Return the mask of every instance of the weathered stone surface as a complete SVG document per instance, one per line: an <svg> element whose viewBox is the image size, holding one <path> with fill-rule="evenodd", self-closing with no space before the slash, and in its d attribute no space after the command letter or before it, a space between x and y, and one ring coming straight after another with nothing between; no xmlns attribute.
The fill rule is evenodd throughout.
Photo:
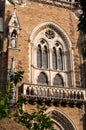
<svg viewBox="0 0 86 130"><path fill-rule="evenodd" d="M0 120L0 130L28 130L26 127L21 125L17 123L13 120L8 118L3 118L5 119Z"/></svg>
<svg viewBox="0 0 86 130"><path fill-rule="evenodd" d="M21 26L21 33L19 34L18 41L18 45L19 49L17 50L8 49L7 46L8 46L8 25L10 17L13 13L14 9L13 5L9 4L10 5L6 5L5 14L5 35L3 47L3 51L5 52L8 50L7 57L8 55L7 64L8 62L8 66L6 65L8 73L10 70L12 58L13 57L15 57L16 68L16 72L18 70L25 70L23 82L28 83L30 83L30 70L29 68L30 64L28 59L30 56L29 52L30 48L30 37L31 33L35 27L45 22L53 22L61 27L67 34L71 41L72 45L73 54L74 58L74 65L75 77L74 81L76 82L76 87L81 87L81 85L83 86L81 82L81 75L80 70L81 58L79 50L80 40L80 35L77 27L78 21L75 15L71 10L64 8L56 7L39 3L29 1L28 5L21 6L17 6L17 12ZM84 130L84 126L86 126L85 124L83 127L84 113L84 109L76 107L73 108L69 107L63 107L61 106L57 107L51 106L46 107L49 109L53 109L52 108L59 110L70 118L70 120L72 120L78 130ZM19 124L14 125L11 128L11 123L10 119L5 119L7 120L7 124L3 119L0 124L1 127L0 128L4 128L2 129L0 129L1 130L17 130L17 125L22 129L18 129L19 130L27 130L22 128ZM29 112L31 112L31 108L32 109L36 108L36 106L32 105L28 103L28 104L24 106L24 109ZM3 72L4 65L5 61L3 61L3 64L1 72ZM3 73L3 77L0 77L1 79L4 77L4 73ZM10 125L8 129L8 124ZM15 124L13 120L12 122ZM6 128L5 126L4 124L6 124ZM16 129L15 128L16 125Z"/></svg>

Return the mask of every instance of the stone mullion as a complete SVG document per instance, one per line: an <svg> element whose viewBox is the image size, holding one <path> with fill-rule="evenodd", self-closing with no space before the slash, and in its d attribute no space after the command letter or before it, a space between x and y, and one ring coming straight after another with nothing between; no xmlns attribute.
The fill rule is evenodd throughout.
<svg viewBox="0 0 86 130"><path fill-rule="evenodd" d="M67 52L63 52L63 70L66 71L67 71ZM68 82L68 74L63 73L65 74L64 78L65 78L64 82L64 86L67 87L69 87Z"/></svg>
<svg viewBox="0 0 86 130"><path fill-rule="evenodd" d="M44 48L41 48L42 54L42 69L44 65L43 64L43 54Z"/></svg>
<svg viewBox="0 0 86 130"><path fill-rule="evenodd" d="M49 68L52 69L53 69L52 58L52 49L49 49Z"/></svg>
<svg viewBox="0 0 86 130"><path fill-rule="evenodd" d="M57 67L55 68L59 69L58 58L58 50L56 50L57 60Z"/></svg>
<svg viewBox="0 0 86 130"><path fill-rule="evenodd" d="M71 64L72 62L71 68L72 72L71 73L72 78L73 76L72 81L72 87L74 87L75 89L76 84L75 77L75 73L74 60L74 54L73 47L71 51L70 50L71 56L71 60L72 58Z"/></svg>
<svg viewBox="0 0 86 130"><path fill-rule="evenodd" d="M49 59L48 61L49 65L49 69L51 70L52 68L52 49L49 49L49 55L48 53ZM49 72L49 84L52 85L53 85L52 82L51 71L50 71Z"/></svg>
<svg viewBox="0 0 86 130"><path fill-rule="evenodd" d="M62 58L63 66L63 70L65 70L65 61L66 59L64 51L62 54Z"/></svg>
<svg viewBox="0 0 86 130"><path fill-rule="evenodd" d="M64 64L64 54L62 50L62 55L61 59L62 65L62 70L64 70L64 66L63 68Z"/></svg>

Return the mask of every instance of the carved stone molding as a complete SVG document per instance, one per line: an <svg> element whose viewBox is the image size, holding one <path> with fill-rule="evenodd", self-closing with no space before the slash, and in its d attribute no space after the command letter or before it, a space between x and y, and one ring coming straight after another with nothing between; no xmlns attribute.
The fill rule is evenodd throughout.
<svg viewBox="0 0 86 130"><path fill-rule="evenodd" d="M16 5L14 4L18 5L21 5L22 4L22 0L8 0L10 3Z"/></svg>
<svg viewBox="0 0 86 130"><path fill-rule="evenodd" d="M35 28L34 29L31 34L30 39L31 43L34 43L34 39L38 34L41 30L46 29L47 30L48 29L53 31L53 33L55 32L60 35L64 42L66 49L68 49L72 47L72 45L71 41L65 31L58 25L52 22L47 22L43 23L39 25ZM47 36L51 36L49 34L49 32ZM53 37L54 37L55 34L53 34Z"/></svg>
<svg viewBox="0 0 86 130"><path fill-rule="evenodd" d="M45 36L49 39L53 39L55 37L55 33L51 30L49 29L45 32Z"/></svg>
<svg viewBox="0 0 86 130"><path fill-rule="evenodd" d="M52 119L53 119L61 125L64 129L65 130L77 130L75 126L71 120L63 113L59 112L58 110L56 111L57 110L54 110L50 111L49 115L50 114Z"/></svg>

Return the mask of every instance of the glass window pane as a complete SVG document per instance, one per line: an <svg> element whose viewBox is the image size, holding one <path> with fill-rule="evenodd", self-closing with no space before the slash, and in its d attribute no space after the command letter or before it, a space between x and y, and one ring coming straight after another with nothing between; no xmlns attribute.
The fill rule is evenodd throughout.
<svg viewBox="0 0 86 130"><path fill-rule="evenodd" d="M53 69L57 69L57 57L56 50L57 49L53 48L52 57L52 61Z"/></svg>
<svg viewBox="0 0 86 130"><path fill-rule="evenodd" d="M48 47L44 46L43 55L43 66L44 68L48 68L48 53L47 48Z"/></svg>
<svg viewBox="0 0 86 130"><path fill-rule="evenodd" d="M43 72L42 71L38 77L37 83L39 84L48 85L48 80L46 74Z"/></svg>
<svg viewBox="0 0 86 130"><path fill-rule="evenodd" d="M38 45L37 54L37 67L41 68L42 66L42 54L41 47L42 46Z"/></svg>
<svg viewBox="0 0 86 130"><path fill-rule="evenodd" d="M58 65L58 69L62 70L63 68L63 64L62 51L60 47L58 50L58 63L57 61Z"/></svg>
<svg viewBox="0 0 86 130"><path fill-rule="evenodd" d="M53 84L53 85L61 87L64 86L62 77L58 74L57 74L54 79Z"/></svg>

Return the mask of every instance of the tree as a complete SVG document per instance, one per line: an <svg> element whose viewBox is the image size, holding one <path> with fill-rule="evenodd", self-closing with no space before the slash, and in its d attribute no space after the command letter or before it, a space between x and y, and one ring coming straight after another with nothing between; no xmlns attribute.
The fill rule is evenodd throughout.
<svg viewBox="0 0 86 130"><path fill-rule="evenodd" d="M8 84L8 88L5 90L0 92L0 119L7 117L9 117L11 115L11 111L10 106L13 107L11 106L15 104L11 104L11 100L13 97L13 89L14 85L13 87L14 84L16 87L17 83L21 82L19 81L22 81L23 77L23 73L25 72L22 71L17 71L19 72L15 72L13 76L12 74L10 77L10 82Z"/></svg>
<svg viewBox="0 0 86 130"><path fill-rule="evenodd" d="M19 72L14 72L14 74L10 75L10 83L14 84L13 85L12 89L13 87L13 95L12 93L13 97L11 101L12 102L16 102L18 99L18 88L17 84L22 81L23 77L24 71L17 71Z"/></svg>
<svg viewBox="0 0 86 130"><path fill-rule="evenodd" d="M21 80L22 82L24 71L17 71L19 72L14 72L14 74L12 75L10 75L10 82L13 82L16 87L17 84L17 82L18 84Z"/></svg>
<svg viewBox="0 0 86 130"><path fill-rule="evenodd" d="M80 2L81 12L79 19L78 29L82 34L82 35L86 36L86 0L77 0ZM86 58L86 39L83 39L83 41L81 47L81 51L84 61Z"/></svg>
<svg viewBox="0 0 86 130"><path fill-rule="evenodd" d="M86 0L79 0L81 7L82 12L81 13L79 19L78 29L85 34L86 34Z"/></svg>
<svg viewBox="0 0 86 130"><path fill-rule="evenodd" d="M12 91L8 89L8 90L1 92L0 93L0 119L2 119L6 117L10 116L11 113L10 108L10 101L12 93Z"/></svg>
<svg viewBox="0 0 86 130"><path fill-rule="evenodd" d="M40 107L38 105L37 110L38 111L33 111L31 114L24 111L22 109L23 104L26 102L22 97L19 98L17 102L13 103L10 102L12 98L13 92L12 90L14 90L11 88L15 87L12 85L16 85L15 86L21 81L22 81L23 75L24 72L22 71L18 71L20 72L15 72L13 76L12 74L10 77L10 80L8 88L5 92L1 92L0 95L0 119L2 119L8 117L12 118L13 119L17 122L25 126L30 130L54 130L53 125L53 121L52 121L50 116L45 113L45 109L46 110L44 106ZM10 107L11 105L11 109Z"/></svg>
<svg viewBox="0 0 86 130"><path fill-rule="evenodd" d="M81 48L82 55L84 60L86 60L86 40L84 40L82 45Z"/></svg>
<svg viewBox="0 0 86 130"><path fill-rule="evenodd" d="M39 111L34 111L30 114L26 112L25 113L22 109L18 109L14 115L15 118L14 119L19 123L26 126L29 130L55 130L53 126L54 122L52 121L50 116L45 113L45 109L46 110L44 106L41 107L37 106L37 110Z"/></svg>

